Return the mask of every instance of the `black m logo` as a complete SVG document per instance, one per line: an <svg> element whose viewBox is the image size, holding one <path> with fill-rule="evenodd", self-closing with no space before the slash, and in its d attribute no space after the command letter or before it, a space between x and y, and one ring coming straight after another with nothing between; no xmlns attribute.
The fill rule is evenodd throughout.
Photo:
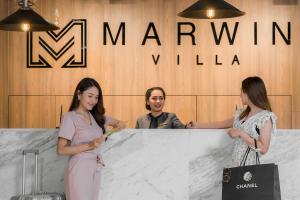
<svg viewBox="0 0 300 200"><path fill-rule="evenodd" d="M27 34L27 68L51 68L55 65L60 65L61 68L85 68L87 65L87 30L86 19L73 19L62 29L57 33L50 31L41 34L29 32ZM75 29L72 32L71 29ZM38 39L38 43L36 42Z"/></svg>

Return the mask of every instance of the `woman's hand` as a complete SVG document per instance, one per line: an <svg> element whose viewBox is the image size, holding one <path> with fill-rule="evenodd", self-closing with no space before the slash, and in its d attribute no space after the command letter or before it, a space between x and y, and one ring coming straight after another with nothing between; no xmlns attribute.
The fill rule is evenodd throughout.
<svg viewBox="0 0 300 200"><path fill-rule="evenodd" d="M242 132L243 131L236 129L232 128L230 129L229 129L227 133L228 133L228 135L232 138L236 138L241 136Z"/></svg>
<svg viewBox="0 0 300 200"><path fill-rule="evenodd" d="M88 147L89 146L91 150L98 148L105 140L107 136L105 135L101 135L101 136L96 138L88 143Z"/></svg>
<svg viewBox="0 0 300 200"><path fill-rule="evenodd" d="M122 121L111 118L110 117L111 121L108 125L108 127L113 127L111 128L115 130L113 131L118 131L126 128L126 125L127 121Z"/></svg>
<svg viewBox="0 0 300 200"><path fill-rule="evenodd" d="M126 123L128 122L124 121L118 121L118 123L117 123L115 128L119 130L121 130L126 128Z"/></svg>
<svg viewBox="0 0 300 200"><path fill-rule="evenodd" d="M191 122L187 123L186 128L191 129L196 129L197 127L197 123L193 121L189 121Z"/></svg>

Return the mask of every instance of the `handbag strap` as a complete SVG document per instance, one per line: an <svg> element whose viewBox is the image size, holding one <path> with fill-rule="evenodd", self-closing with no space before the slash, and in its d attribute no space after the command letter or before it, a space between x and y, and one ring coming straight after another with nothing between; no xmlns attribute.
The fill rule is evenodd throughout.
<svg viewBox="0 0 300 200"><path fill-rule="evenodd" d="M244 155L243 156L242 160L240 164L240 166L245 166L248 155L250 151L250 148L249 145ZM258 140L254 139L254 143L256 154L256 164L260 164L260 161L257 149L257 141ZM260 131L257 125L255 128L258 135L260 135Z"/></svg>
<svg viewBox="0 0 300 200"><path fill-rule="evenodd" d="M260 161L257 149L257 141L258 140L254 139L255 148L256 152L256 164L260 164ZM255 128L258 135L260 136L260 131L257 125L256 124L256 128Z"/></svg>
<svg viewBox="0 0 300 200"><path fill-rule="evenodd" d="M245 153L244 154L240 164L240 166L245 166L248 155L250 151L250 147L248 146Z"/></svg>
<svg viewBox="0 0 300 200"><path fill-rule="evenodd" d="M256 164L260 164L260 161L257 149L257 141L258 140L254 139L255 148L256 152Z"/></svg>
<svg viewBox="0 0 300 200"><path fill-rule="evenodd" d="M251 150L249 146L248 146L245 153L244 154L240 164L240 166L245 166L247 159L248 156L250 151ZM259 165L260 163L260 161L259 156L257 150L256 153L256 164ZM257 148L257 141L258 140L254 139L255 151Z"/></svg>

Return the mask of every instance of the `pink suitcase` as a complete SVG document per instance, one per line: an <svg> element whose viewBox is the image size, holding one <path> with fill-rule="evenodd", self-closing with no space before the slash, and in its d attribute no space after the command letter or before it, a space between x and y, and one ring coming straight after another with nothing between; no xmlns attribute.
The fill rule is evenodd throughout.
<svg viewBox="0 0 300 200"><path fill-rule="evenodd" d="M42 192L38 191L38 160L39 150L24 150L23 153L23 162L22 181L22 193L23 194L14 196L9 200L65 200L65 195L60 193L54 193ZM25 174L26 158L26 154L29 154L27 153L31 153L35 154L35 183L34 192L31 194L25 194Z"/></svg>

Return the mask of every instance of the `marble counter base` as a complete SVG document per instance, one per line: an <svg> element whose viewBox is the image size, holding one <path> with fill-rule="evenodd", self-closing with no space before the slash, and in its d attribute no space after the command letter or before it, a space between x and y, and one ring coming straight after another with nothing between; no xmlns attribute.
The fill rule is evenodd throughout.
<svg viewBox="0 0 300 200"><path fill-rule="evenodd" d="M22 171L23 161L22 150L27 149L39 149L40 154L39 157L38 168L39 182L38 186L41 191L54 192L64 192L63 181L64 170L68 157L57 156L56 152L57 138L57 134L55 129L0 129L0 200L8 200L12 196L22 193ZM29 154L26 158L26 185L25 189L26 193L33 191L34 185L34 155Z"/></svg>
<svg viewBox="0 0 300 200"><path fill-rule="evenodd" d="M102 172L102 185L100 189L100 196L99 200L120 200L118 199L151 200L155 199L164 200L221 200L222 172L223 168L231 166L231 154L233 147L233 140L226 135L224 130L152 130L151 133L147 130L139 130L113 135L103 149L103 155L106 165ZM299 180L300 174L300 130L280 130L273 136L269 153L261 158L262 163L276 163L279 167L281 186L282 200L298 200L300 196Z"/></svg>
<svg viewBox="0 0 300 200"><path fill-rule="evenodd" d="M222 169L229 166L231 162L231 153L234 141L225 134L226 130L140 130L128 129L111 136L102 148L103 159L106 165L102 170L100 193L99 200L118 200L122 199L141 200L221 200L221 189ZM68 157L56 156L57 130L53 129L0 129L0 199L5 200L16 194L21 194L22 150L36 148L40 149L39 166L39 186L43 191L54 192L63 192L63 176ZM266 163L275 162L279 166L282 200L299 200L300 194L299 182L300 172L300 130L279 130L273 136L271 146L267 155L263 156L262 162ZM28 156L27 193L33 189L32 182L34 161L33 156Z"/></svg>

